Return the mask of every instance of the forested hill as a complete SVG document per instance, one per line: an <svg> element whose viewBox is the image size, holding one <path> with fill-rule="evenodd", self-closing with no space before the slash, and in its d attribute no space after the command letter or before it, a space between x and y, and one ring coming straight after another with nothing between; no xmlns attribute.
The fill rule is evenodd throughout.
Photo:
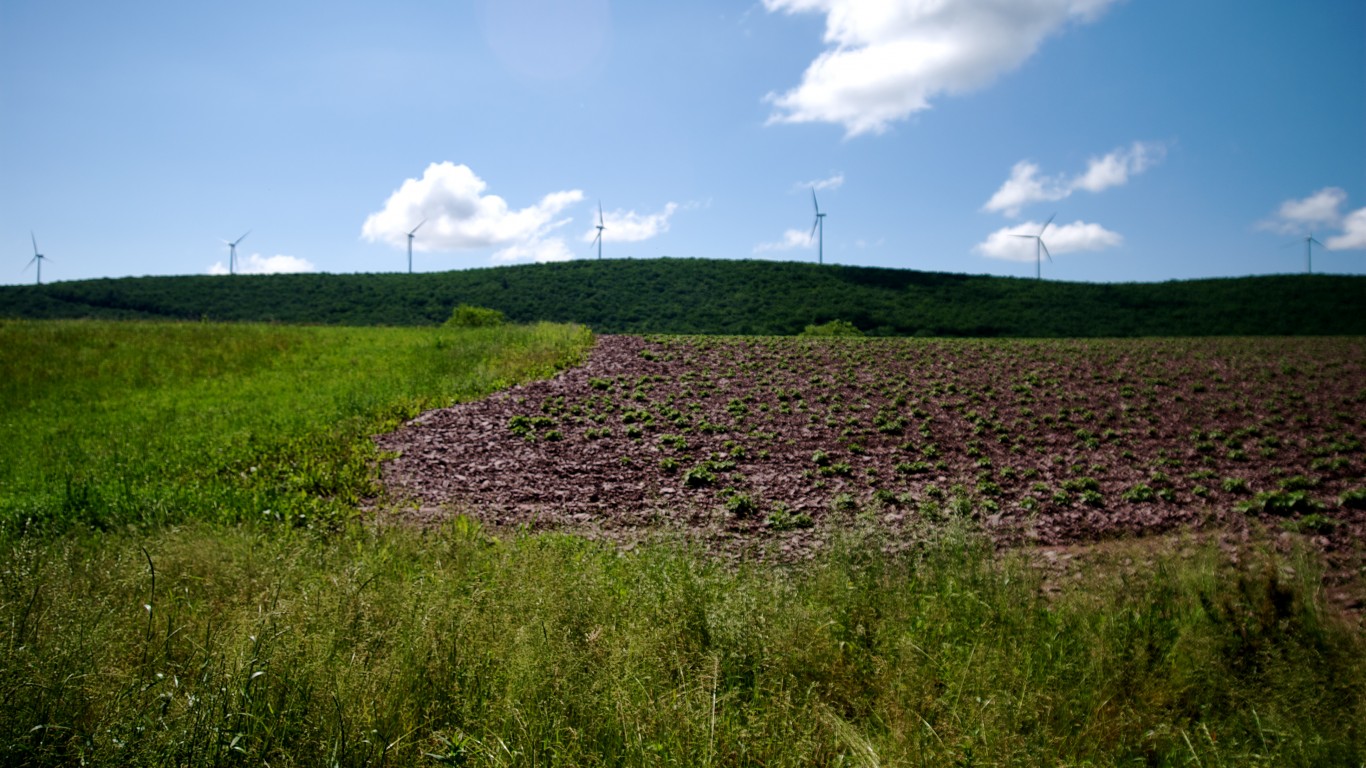
<svg viewBox="0 0 1366 768"><path fill-rule="evenodd" d="M178 319L360 325L420 325L441 323L458 303L498 308L514 321L576 321L604 333L796 334L809 324L843 318L874 335L1065 337L1204 335L1366 335L1366 276L1290 275L1135 284L1095 284L799 263L664 258L649 260L581 261L416 274L323 274L150 277L61 282L46 285L0 287L0 317Z"/></svg>

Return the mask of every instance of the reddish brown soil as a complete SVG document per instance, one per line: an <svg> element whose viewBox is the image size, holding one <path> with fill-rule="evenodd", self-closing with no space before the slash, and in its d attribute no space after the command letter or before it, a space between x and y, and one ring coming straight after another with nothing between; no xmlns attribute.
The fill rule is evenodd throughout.
<svg viewBox="0 0 1366 768"><path fill-rule="evenodd" d="M1341 502L1345 492L1366 487L1362 426L1366 405L1366 341L1359 339L1271 339L1028 341L809 340L786 338L602 337L583 367L476 402L426 414L377 442L396 457L383 463L384 482L413 519L428 523L458 511L499 526L564 527L621 540L662 529L698 532L708 543L800 556L818 547L831 529L861 516L904 531L956 515L971 517L1002 543L1058 545L1189 528L1294 530L1328 553L1356 560L1366 528L1366 510Z"/></svg>

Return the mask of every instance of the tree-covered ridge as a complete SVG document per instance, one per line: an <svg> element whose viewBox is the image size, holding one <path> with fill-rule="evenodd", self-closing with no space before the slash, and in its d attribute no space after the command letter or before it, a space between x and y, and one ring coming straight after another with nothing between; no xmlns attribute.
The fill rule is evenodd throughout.
<svg viewBox="0 0 1366 768"><path fill-rule="evenodd" d="M772 262L665 258L650 260L584 261L419 274L319 274L149 277L62 282L47 285L0 287L0 317L190 319L360 325L436 325L460 303L500 310L514 323L537 320L581 322L602 333L797 334L809 325L842 319L873 335L1084 337L1197 335L1317 335L1366 333L1366 276L1291 275L1128 284L1088 284L878 268Z"/></svg>

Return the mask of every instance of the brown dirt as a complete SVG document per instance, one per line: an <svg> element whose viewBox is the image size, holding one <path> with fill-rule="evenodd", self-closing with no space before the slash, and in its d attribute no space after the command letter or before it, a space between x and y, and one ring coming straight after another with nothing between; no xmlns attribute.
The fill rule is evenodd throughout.
<svg viewBox="0 0 1366 768"><path fill-rule="evenodd" d="M946 516L967 515L1004 545L1063 546L1182 530L1294 530L1327 555L1344 578L1361 573L1366 510L1341 504L1343 493L1363 487L1363 413L1366 409L1366 341L1359 339L1268 339L1037 341L802 340L789 338L601 337L584 366L474 402L428 413L377 441L393 457L382 464L384 480L404 519L431 524L458 511L493 525L569 529L622 542L663 531L683 532L725 551L799 558L818 549L832 530L855 519L874 520L908 538Z"/></svg>

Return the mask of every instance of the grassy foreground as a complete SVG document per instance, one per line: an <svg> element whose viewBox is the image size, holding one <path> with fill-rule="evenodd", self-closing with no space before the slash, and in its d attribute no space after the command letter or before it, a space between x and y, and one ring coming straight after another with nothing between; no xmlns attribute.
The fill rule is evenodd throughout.
<svg viewBox="0 0 1366 768"><path fill-rule="evenodd" d="M579 329L545 326L475 331L25 323L0 325L0 370L6 398L0 504L9 523L0 535L0 765L95 765L1361 765L1366 759L1366 641L1323 610L1311 561L1248 551L1234 567L1218 551L1191 545L1135 568L1101 563L1083 578L1046 591L1041 571L1020 557L991 552L963 519L937 528L917 552L884 556L875 530L853 530L818 561L800 566L724 566L684 547L661 542L625 553L565 535L491 536L465 517L427 534L356 521L353 500L374 491L368 434L426 405L475 395L576 358L587 340Z"/></svg>

